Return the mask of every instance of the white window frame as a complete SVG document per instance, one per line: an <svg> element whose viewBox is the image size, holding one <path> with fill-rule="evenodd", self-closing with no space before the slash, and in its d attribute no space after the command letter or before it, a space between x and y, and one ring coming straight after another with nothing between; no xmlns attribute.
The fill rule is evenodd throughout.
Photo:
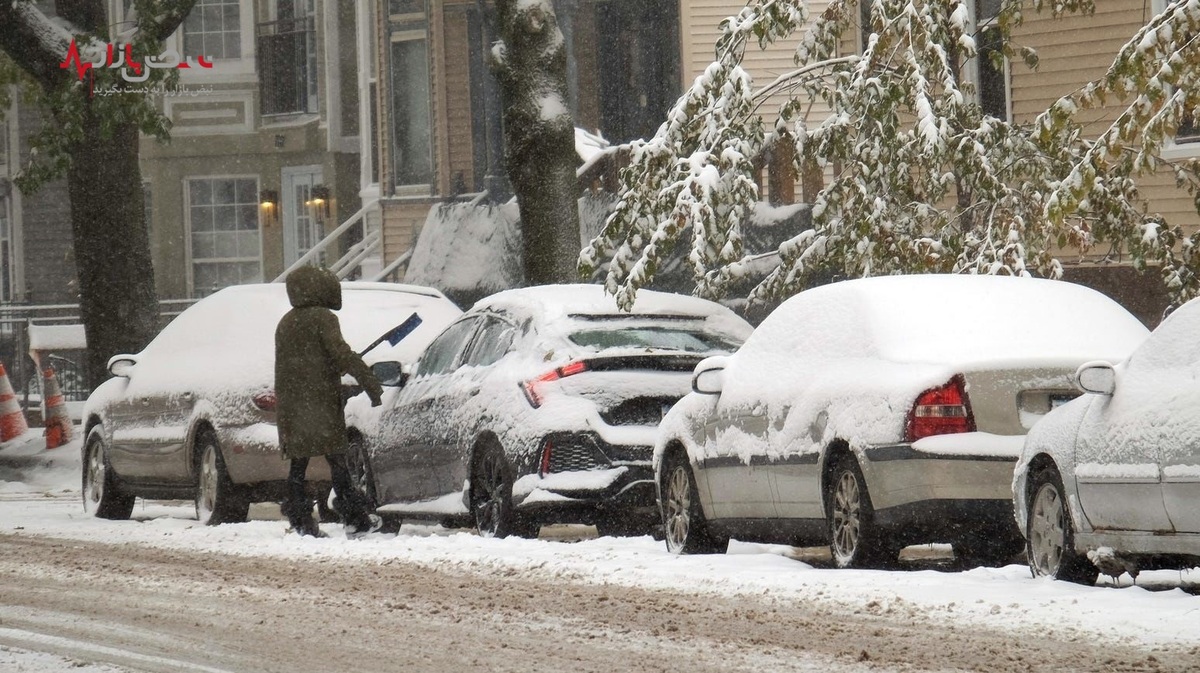
<svg viewBox="0 0 1200 673"><path fill-rule="evenodd" d="M250 0L239 0L239 24L241 48L241 56L236 59L214 59L212 68L189 68L180 70L180 84L237 82L256 81L257 77L255 62L255 21L254 2ZM182 23L166 44L184 56L184 27Z"/></svg>
<svg viewBox="0 0 1200 673"><path fill-rule="evenodd" d="M392 31L388 40L388 63L389 95L387 103L390 109L388 135L390 140L388 149L391 167L391 181L395 195L416 196L430 195L437 178L434 156L436 149L435 125L436 121L432 113L433 97L432 82L427 93L426 105L430 107L429 118L429 151L430 173L428 182L408 183L400 183L396 161L396 146L397 140L394 136L396 113L394 103L395 94L393 73L394 65L391 61L392 45L402 42L411 42L420 41L424 42L426 55L426 78L430 74L432 66L431 44L427 30L421 29Z"/></svg>
<svg viewBox="0 0 1200 673"><path fill-rule="evenodd" d="M1177 142L1174 137L1165 139L1160 153L1163 159L1170 160L1188 159L1200 156L1200 135L1196 139L1184 142ZM1153 17L1160 14L1166 9L1166 0L1152 0Z"/></svg>
<svg viewBox="0 0 1200 673"><path fill-rule="evenodd" d="M977 17L977 6L978 0L967 0L971 34L976 43L977 54L963 65L966 80L972 83L975 90L973 95L974 101L982 106L982 85L980 65L981 61L984 57L980 52L982 31L991 26L994 20L990 20L981 26ZM1013 118L1013 105L1011 63L1007 56L1003 56L1003 74L1004 84L1005 106L1003 121L1011 122Z"/></svg>
<svg viewBox="0 0 1200 673"><path fill-rule="evenodd" d="M182 180L185 238L186 269L187 283L189 297L195 297L196 293L194 273L195 259L192 248L193 229L192 224L192 208L189 182L196 180L228 180L251 179L255 181L253 193L255 200L255 210L258 221L258 242L257 261L259 269L259 278L264 278L263 252L264 248L263 235L264 224L261 209L257 201L261 188L262 183L261 176L257 174L212 174L210 175L186 175ZM231 263L237 263L236 259L227 259ZM242 260L249 261L248 257Z"/></svg>

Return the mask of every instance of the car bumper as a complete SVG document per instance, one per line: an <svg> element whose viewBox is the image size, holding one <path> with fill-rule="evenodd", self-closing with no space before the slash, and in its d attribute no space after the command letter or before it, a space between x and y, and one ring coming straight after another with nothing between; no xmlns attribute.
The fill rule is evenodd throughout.
<svg viewBox="0 0 1200 673"><path fill-rule="evenodd" d="M221 428L217 430L217 437L223 452L227 472L232 482L239 485L267 482L286 482L290 464L284 457L279 447L276 425L269 423L255 423L247 426ZM331 479L328 464L323 460L314 460L309 463L307 479L314 482L327 482Z"/></svg>
<svg viewBox="0 0 1200 673"><path fill-rule="evenodd" d="M649 521L658 519L653 473L649 461L642 464L628 464L605 469L556 473L545 475L529 475L518 480L514 487L514 503L517 510L536 519L548 522L579 523L592 524L612 517L633 518L644 518Z"/></svg>
<svg viewBox="0 0 1200 673"><path fill-rule="evenodd" d="M1005 534L1018 534L1013 513L1012 492L1013 474L1016 458L1011 449L1016 440L1008 440L1009 445L991 453L976 451L954 453L946 451L943 446L935 446L935 450L924 450L921 442L872 447L865 450L869 473L867 480L877 521L886 527L912 532L921 539L940 538L953 539L971 531L1001 531Z"/></svg>

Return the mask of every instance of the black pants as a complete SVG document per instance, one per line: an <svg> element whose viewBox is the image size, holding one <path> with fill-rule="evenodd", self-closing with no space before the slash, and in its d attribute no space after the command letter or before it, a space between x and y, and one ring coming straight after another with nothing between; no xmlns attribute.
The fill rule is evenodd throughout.
<svg viewBox="0 0 1200 673"><path fill-rule="evenodd" d="M333 505L345 524L362 527L368 525L369 506L366 500L353 485L346 464L346 454L325 455L329 465L335 497ZM306 473L310 458L293 458L290 462L287 496L281 507L282 512L294 527L306 516L311 517L313 503L306 491Z"/></svg>

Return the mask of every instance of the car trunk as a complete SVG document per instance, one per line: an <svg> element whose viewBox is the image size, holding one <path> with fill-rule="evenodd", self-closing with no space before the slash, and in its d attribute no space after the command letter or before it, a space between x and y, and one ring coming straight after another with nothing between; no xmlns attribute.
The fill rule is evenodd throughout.
<svg viewBox="0 0 1200 673"><path fill-rule="evenodd" d="M586 365L586 369L577 374L559 379L560 392L590 400L596 404L601 418L610 426L657 426L668 409L690 390L691 373L702 357L694 355L649 353L589 357L582 360Z"/></svg>
<svg viewBox="0 0 1200 673"><path fill-rule="evenodd" d="M984 369L964 372L967 394L978 431L1001 435L1023 435L1039 420L1053 408L1079 395L1073 383L1076 366L1067 366L1038 366L997 369Z"/></svg>

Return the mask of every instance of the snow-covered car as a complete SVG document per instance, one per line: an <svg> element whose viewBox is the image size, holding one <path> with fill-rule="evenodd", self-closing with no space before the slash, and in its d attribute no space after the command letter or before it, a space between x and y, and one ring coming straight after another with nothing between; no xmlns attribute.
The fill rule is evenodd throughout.
<svg viewBox="0 0 1200 673"><path fill-rule="evenodd" d="M694 371L693 391L663 419L654 457L667 546L674 553L719 553L731 538L803 545L828 544L837 567L887 566L907 544L949 542L965 563L1001 563L1020 551L1024 544L1012 518L1011 477L1026 432L1054 406L1077 395L1070 377L1085 360L1128 355L1146 336L1147 330L1122 307L1098 292L1067 282L991 276L928 275L883 277L839 282L798 293L772 312L734 355L703 360Z"/></svg>
<svg viewBox="0 0 1200 673"><path fill-rule="evenodd" d="M386 518L427 518L473 524L487 536L535 536L543 522L594 523L602 533L646 533L658 522L651 462L655 431L664 412L689 390L691 370L703 358L732 351L753 331L748 323L717 303L687 296L643 290L631 312L621 311L600 285L558 285L509 290L483 298L432 342L403 386L386 389L382 406L373 409L362 394L347 405L351 469L363 490Z"/></svg>
<svg viewBox="0 0 1200 673"><path fill-rule="evenodd" d="M138 355L115 355L108 364L113 377L99 386L84 404L83 489L84 508L100 518L128 519L136 498L195 498L198 520L208 524L245 521L249 503L282 498L289 468L278 447L273 394L275 329L281 317L291 308L284 283L232 286L206 297L177 316ZM343 307L337 312L343 335L351 346L360 350L416 312L423 322L396 346L385 342L368 352L366 360L415 361L425 346L462 311L435 289L387 283L343 282ZM312 461L307 476L315 487L327 489L330 476L325 461Z"/></svg>
<svg viewBox="0 0 1200 673"><path fill-rule="evenodd" d="M1129 570L1134 576L1141 569L1200 566L1200 378L1200 301L1192 301L1172 313L1128 359L1114 367L1115 360L1084 363L1075 377L1085 395L1053 411L1029 433L1013 479L1013 495L1017 522L1027 538L1030 564L1034 574L1087 584L1094 582L1100 571L1117 576Z"/></svg>

